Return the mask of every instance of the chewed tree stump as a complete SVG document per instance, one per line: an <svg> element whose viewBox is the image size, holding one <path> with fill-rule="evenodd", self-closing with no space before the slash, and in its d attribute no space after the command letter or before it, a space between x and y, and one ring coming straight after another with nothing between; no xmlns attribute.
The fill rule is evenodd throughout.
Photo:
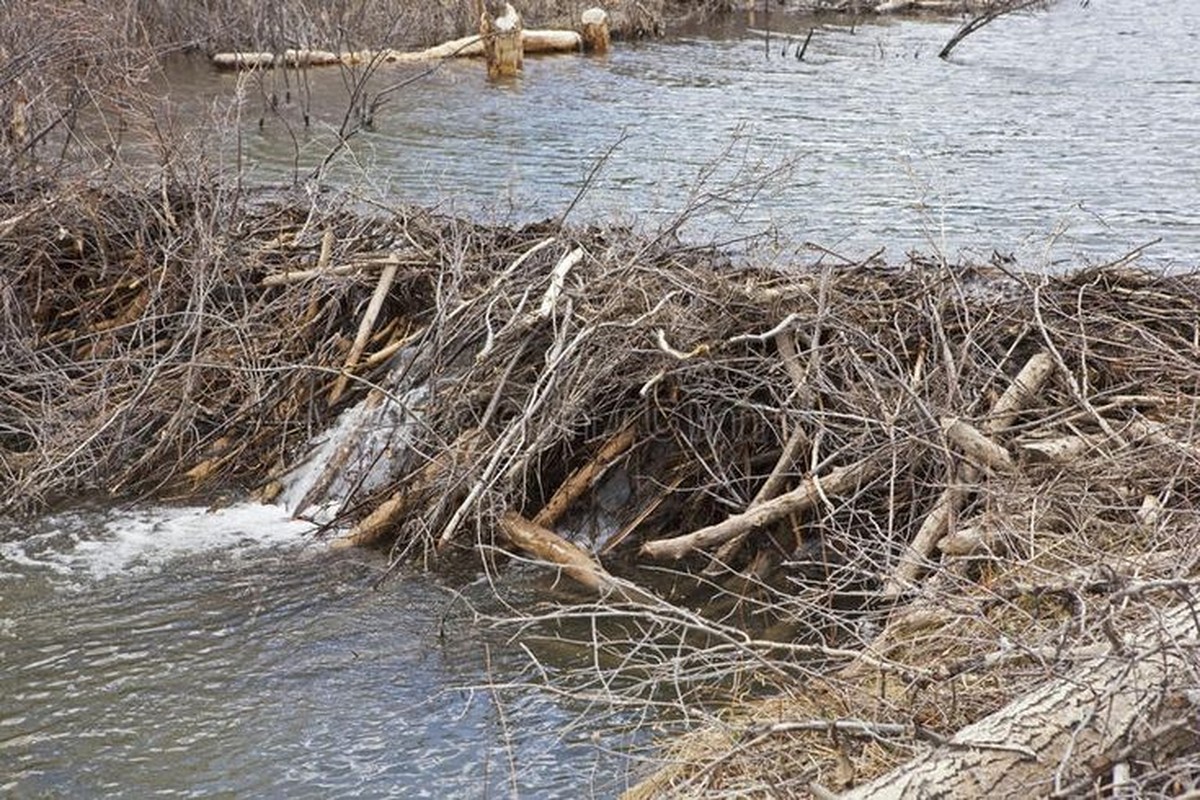
<svg viewBox="0 0 1200 800"><path fill-rule="evenodd" d="M521 17L511 4L505 3L503 15L494 16L486 10L481 14L480 30L490 79L518 75L523 67L523 27Z"/></svg>
<svg viewBox="0 0 1200 800"><path fill-rule="evenodd" d="M582 13L582 34L585 50L596 53L604 53L608 51L610 44L610 37L609 18L607 12L600 8L591 8Z"/></svg>

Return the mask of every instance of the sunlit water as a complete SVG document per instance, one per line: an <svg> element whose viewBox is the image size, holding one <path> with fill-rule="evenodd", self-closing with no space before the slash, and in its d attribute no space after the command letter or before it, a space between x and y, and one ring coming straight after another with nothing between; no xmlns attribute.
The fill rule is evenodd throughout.
<svg viewBox="0 0 1200 800"><path fill-rule="evenodd" d="M522 79L489 86L478 62L451 62L395 91L326 175L379 196L430 203L452 199L456 209L506 220L558 216L569 206L596 160L613 151L572 213L577 222L616 217L653 228L700 201L710 213L690 229L693 235L726 239L771 227L792 242L812 241L858 256L884 247L894 260L911 248L955 257L1013 253L1033 269L1063 260L1107 260L1154 239L1150 260L1191 269L1200 253L1200 65L1200 5L1169 0L1080 3L1065 0L1051 13L1006 17L964 40L948 63L935 57L959 21L898 21L838 27L839 17L814 20L781 14L679 32L668 41L620 45L607 57L554 56L529 59ZM241 89L241 150L227 146L253 178L301 180L324 158L347 108L346 76L336 69L311 70L305 78L274 73L239 77L185 64L173 73L175 97L231 99ZM368 86L368 97L419 74L414 67L385 66ZM796 57L799 43L813 24L821 24L801 62ZM768 26L776 31L768 44L759 31Z"/></svg>

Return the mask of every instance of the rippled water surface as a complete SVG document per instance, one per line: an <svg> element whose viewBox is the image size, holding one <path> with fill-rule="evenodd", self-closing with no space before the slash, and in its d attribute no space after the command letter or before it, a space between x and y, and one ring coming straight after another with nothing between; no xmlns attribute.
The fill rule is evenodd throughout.
<svg viewBox="0 0 1200 800"><path fill-rule="evenodd" d="M626 764L603 749L624 746L619 738L590 739L594 724L536 691L518 688L492 693L484 685L516 681L529 659L514 646L478 622L449 586L464 583L409 574L371 589L384 564L366 553L336 555L305 541L306 528L272 507L241 506L211 514L204 509L93 510L47 516L31 530L0 529L0 794L7 796L448 797L613 795L623 784ZM464 599L495 609L489 587L466 585Z"/></svg>
<svg viewBox="0 0 1200 800"><path fill-rule="evenodd" d="M613 216L656 226L700 198L712 213L694 230L727 238L772 225L792 241L807 240L861 254L883 246L896 258L908 249L1015 253L1036 267L1054 257L1102 260L1157 238L1151 258L1192 268L1200 251L1200 61L1200 5L1167 0L1080 3L1065 0L1052 13L1005 17L965 40L946 63L935 56L959 20L864 22L854 27L780 14L679 32L667 41L618 46L607 58L560 56L531 58L521 80L488 86L478 62L450 63L394 92L332 174L397 198L429 202L453 198L457 207L494 217L528 219L557 215L568 206L596 159L614 150L573 215L579 220ZM347 107L345 75L326 68L298 76L242 77L242 159L255 176L275 180L305 174L323 159ZM240 78L182 66L175 75L177 96L232 98ZM368 88L370 97L417 74L412 67L386 66ZM796 59L797 45L813 24L820 25L802 62ZM760 31L768 25L775 31L768 45ZM302 124L305 110L314 123L307 133ZM760 190L756 178L774 175ZM274 96L281 111L266 110Z"/></svg>

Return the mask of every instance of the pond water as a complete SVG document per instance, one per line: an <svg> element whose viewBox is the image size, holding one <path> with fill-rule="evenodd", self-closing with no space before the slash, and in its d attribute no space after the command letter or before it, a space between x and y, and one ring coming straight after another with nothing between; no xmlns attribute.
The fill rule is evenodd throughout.
<svg viewBox="0 0 1200 800"><path fill-rule="evenodd" d="M576 222L615 217L653 229L692 205L703 209L686 234L729 241L771 227L790 248L808 240L858 257L884 246L892 259L912 248L957 256L1015 253L1027 267L1054 269L1075 259L1105 260L1157 238L1148 260L1175 268L1194 268L1200 248L1200 65L1200 6L1175 0L1097 1L1087 10L1068 0L1049 14L1000 20L964 42L948 63L935 58L955 22L907 21L839 27L824 19L801 62L794 52L814 21L775 13L769 42L757 31L768 21L740 18L657 42L619 45L609 57L534 57L519 81L488 85L477 63L449 63L395 91L327 173L373 198L433 203L500 220L536 219L565 213L600 157L610 154L571 213ZM271 507L236 506L228 510L82 508L0 528L0 791L8 795L561 796L614 795L627 779L626 741L572 704L520 686L498 695L480 687L516 680L530 664L526 653L469 614L468 605L494 610L491 587L472 578L402 574L373 589L384 559L365 553L333 554L309 542L308 529ZM172 66L166 90L197 137L211 135L248 181L291 182L322 163L347 106L347 76L335 69L298 76L221 74L189 61ZM236 136L222 140L211 126L189 124L210 105L236 119ZM420 73L388 65L367 85L370 96Z"/></svg>
<svg viewBox="0 0 1200 800"><path fill-rule="evenodd" d="M1150 261L1191 269L1200 250L1200 64L1200 6L1168 0L1080 3L1065 0L1050 13L1005 17L964 40L947 63L936 56L960 21L893 21L849 27L833 16L815 20L778 13L680 32L667 41L619 45L608 57L531 57L521 80L488 85L478 62L448 62L426 76L417 67L385 65L366 87L367 97L388 96L375 114L372 128L354 137L326 176L392 199L453 203L454 209L508 221L558 216L570 205L596 161L610 153L571 215L575 221L616 218L654 228L695 204L707 210L689 230L694 237L728 239L771 228L790 244L809 241L857 256L885 247L893 260L913 248L954 257L1014 253L1030 269L1079 260L1104 261L1151 241ZM173 93L180 98L229 98L242 91L240 159L252 178L277 181L304 177L327 155L348 107L347 74L329 67L306 74L241 76L213 72L202 64L182 64L173 73ZM802 62L795 57L803 36L818 25Z"/></svg>

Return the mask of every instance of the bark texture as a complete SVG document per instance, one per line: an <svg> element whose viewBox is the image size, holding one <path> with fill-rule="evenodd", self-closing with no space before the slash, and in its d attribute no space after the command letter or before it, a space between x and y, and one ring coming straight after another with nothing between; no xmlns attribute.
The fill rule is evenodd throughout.
<svg viewBox="0 0 1200 800"><path fill-rule="evenodd" d="M1171 608L1117 652L1084 661L1063 678L1052 680L997 712L959 731L952 739L883 776L842 795L857 800L897 798L1045 797L1087 776L1115 750L1146 735L1159 723L1164 701L1189 682L1194 685L1198 665L1196 648L1200 642L1199 610L1186 603Z"/></svg>

